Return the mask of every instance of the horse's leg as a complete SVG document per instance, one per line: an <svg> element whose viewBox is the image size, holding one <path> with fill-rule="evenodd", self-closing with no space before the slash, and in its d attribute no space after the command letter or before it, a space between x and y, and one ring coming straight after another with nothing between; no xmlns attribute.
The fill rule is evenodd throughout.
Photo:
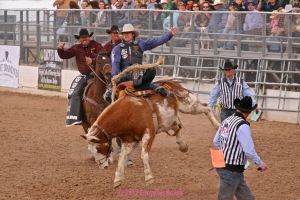
<svg viewBox="0 0 300 200"><path fill-rule="evenodd" d="M128 143L124 142L122 144L120 156L119 157L117 169L115 173L114 186L115 187L116 187L120 186L122 182L125 178L124 174L124 170L126 163L128 154L133 150L136 145L137 142Z"/></svg>
<svg viewBox="0 0 300 200"><path fill-rule="evenodd" d="M179 146L179 150L182 152L187 152L188 150L188 146L184 140L183 141L182 135L180 131L182 129L182 125L180 123L176 123L175 127L174 125L172 129L174 132L175 137L176 135L176 142Z"/></svg>
<svg viewBox="0 0 300 200"><path fill-rule="evenodd" d="M206 106L202 105L202 104L198 102L193 105L194 109L193 108L194 112L193 114L197 114L206 113L204 114L208 116L208 118L212 124L215 128L219 128L220 124L216 118L215 117L211 109Z"/></svg>
<svg viewBox="0 0 300 200"><path fill-rule="evenodd" d="M144 167L145 180L147 185L149 185L153 183L154 182L154 178L149 164L149 152L151 148L152 144L154 140L155 134L151 134L149 130L147 130L142 139L142 146L141 157L143 161Z"/></svg>

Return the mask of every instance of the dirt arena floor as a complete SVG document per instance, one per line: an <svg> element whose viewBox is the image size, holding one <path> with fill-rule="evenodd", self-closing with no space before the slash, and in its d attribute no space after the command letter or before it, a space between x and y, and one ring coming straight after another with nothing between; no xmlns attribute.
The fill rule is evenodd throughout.
<svg viewBox="0 0 300 200"><path fill-rule="evenodd" d="M115 199L176 199L199 200L215 200L217 196L219 181L215 170L210 171L211 165L209 152L215 131L204 115L180 115L184 126L183 134L189 146L189 152L183 154L179 151L174 138L163 134L157 136L150 154L150 163L156 180L151 186L146 186L144 180L143 166L140 156L140 146L133 153L135 165L125 169L126 180L120 188L113 189L113 179L116 166L116 162L106 170L99 170L88 151L86 143L79 135L83 133L81 126L66 128L64 123L66 106L66 99L58 97L46 97L0 91L0 167L0 199L38 199L81 199L92 200ZM258 200L300 200L300 126L293 124L264 121L252 122L253 135L258 152L270 168L264 173L258 172L253 164L245 173L246 180Z"/></svg>

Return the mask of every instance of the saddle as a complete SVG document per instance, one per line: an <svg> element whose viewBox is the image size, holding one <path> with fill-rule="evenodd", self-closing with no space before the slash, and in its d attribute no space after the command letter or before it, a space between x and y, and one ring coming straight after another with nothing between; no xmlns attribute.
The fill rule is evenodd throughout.
<svg viewBox="0 0 300 200"><path fill-rule="evenodd" d="M117 85L116 94L116 99L126 95L134 96L139 97L148 97L152 95L156 94L156 91L152 89L144 90L142 90L134 88L134 86L133 81L125 81L127 82L123 82Z"/></svg>

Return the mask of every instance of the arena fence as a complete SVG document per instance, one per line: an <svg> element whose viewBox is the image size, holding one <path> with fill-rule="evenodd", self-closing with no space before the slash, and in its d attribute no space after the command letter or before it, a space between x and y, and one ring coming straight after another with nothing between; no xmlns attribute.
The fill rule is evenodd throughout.
<svg viewBox="0 0 300 200"><path fill-rule="evenodd" d="M297 120L299 124L300 112L300 97L299 93L300 75L299 54L300 50L299 35L300 27L295 23L300 17L300 13L282 13L278 15L282 32L274 34L270 26L271 14L262 12L256 14L261 16L262 22L261 27L248 31L244 30L244 20L248 12L235 12L236 22L230 27L225 28L226 20L219 24L217 19L223 18L234 13L224 12L207 12L140 10L103 10L104 19L97 20L99 10L85 10L84 14L79 10L6 10L0 9L0 44L9 45L17 45L21 47L20 58L20 65L39 65L39 54L42 49L56 49L58 41L64 41L68 47L76 42L74 36L80 28L85 27L94 32L94 39L102 43L108 41L108 36L105 31L113 24L117 24L120 28L125 23L132 23L140 32L140 38L148 39L158 37L170 27L177 27L179 31L176 37L166 44L160 46L146 54L146 62L153 62L158 55L165 55L165 63L158 71L159 76L167 75L183 79L190 82L192 90L200 95L208 96L213 83L223 75L219 69L224 63L225 59L231 59L239 65L238 74L244 78L254 90L261 108L265 110L297 113ZM206 27L201 29L197 16L209 13L211 17ZM64 62L64 69L75 69L76 65L72 59ZM166 17L158 23L154 20L155 15L162 15ZM265 103L271 100L275 100L275 104ZM68 14L61 18L62 11ZM186 21L176 20L180 18Z"/></svg>
<svg viewBox="0 0 300 200"><path fill-rule="evenodd" d="M245 58L231 57L231 60L239 65L237 71L237 75L245 79L249 85L254 91L260 108L264 111L279 111L287 113L293 113L297 115L297 123L300 123L300 75L299 71L300 65L300 60L294 59L269 59L265 58L249 59ZM156 75L160 77L169 76L183 80L185 82L189 82L189 88L194 92L201 95L201 99L208 99L209 94L211 89L218 79L223 76L221 68L228 57L212 56L190 56L174 54L165 54L147 53L145 59L146 62L153 62L161 55L165 57L165 63L160 68Z"/></svg>

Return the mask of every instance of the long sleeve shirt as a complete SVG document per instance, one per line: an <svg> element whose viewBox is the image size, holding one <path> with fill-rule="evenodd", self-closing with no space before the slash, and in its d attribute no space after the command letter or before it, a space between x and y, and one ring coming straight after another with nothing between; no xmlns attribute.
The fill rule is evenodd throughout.
<svg viewBox="0 0 300 200"><path fill-rule="evenodd" d="M243 25L243 29L244 31L248 31L260 28L262 28L263 24L263 20L262 15L256 10L252 10L254 11L249 11L246 15L245 20ZM258 32L257 34L259 34Z"/></svg>
<svg viewBox="0 0 300 200"><path fill-rule="evenodd" d="M210 94L208 105L209 108L211 108L216 104L218 99L220 95L220 85L218 81L213 88ZM256 103L256 101L253 96L254 96L252 91L251 89L245 81L243 81L242 86L243 97L244 96L251 96L252 100L253 107ZM227 79L227 80L231 86L233 84L233 80L231 80Z"/></svg>
<svg viewBox="0 0 300 200"><path fill-rule="evenodd" d="M68 59L74 57L76 58L76 62L78 69L80 73L86 75L92 72L88 65L87 65L85 57L89 57L92 58L92 64L95 64L96 62L96 57L99 52L103 50L103 48L101 44L93 40L91 40L87 47L85 47L81 44L76 44L66 50L62 49L57 49L58 54L61 59Z"/></svg>
<svg viewBox="0 0 300 200"><path fill-rule="evenodd" d="M139 48L140 48L142 52L153 49L154 48L160 45L165 43L170 40L173 36L171 32L166 32L165 34L158 38L146 40L139 40L138 42ZM122 66L120 66L122 57L121 54L121 47L118 45L113 48L111 56L112 60L112 76L116 75L120 72L130 66Z"/></svg>
<svg viewBox="0 0 300 200"><path fill-rule="evenodd" d="M255 149L254 143L252 139L250 126L246 124L242 124L238 129L236 133L237 139L242 149L245 154L246 158L254 163L259 167L263 165L263 161L261 159L258 155ZM214 145L217 149L221 149L220 140L220 127L218 131L217 131L213 141Z"/></svg>

